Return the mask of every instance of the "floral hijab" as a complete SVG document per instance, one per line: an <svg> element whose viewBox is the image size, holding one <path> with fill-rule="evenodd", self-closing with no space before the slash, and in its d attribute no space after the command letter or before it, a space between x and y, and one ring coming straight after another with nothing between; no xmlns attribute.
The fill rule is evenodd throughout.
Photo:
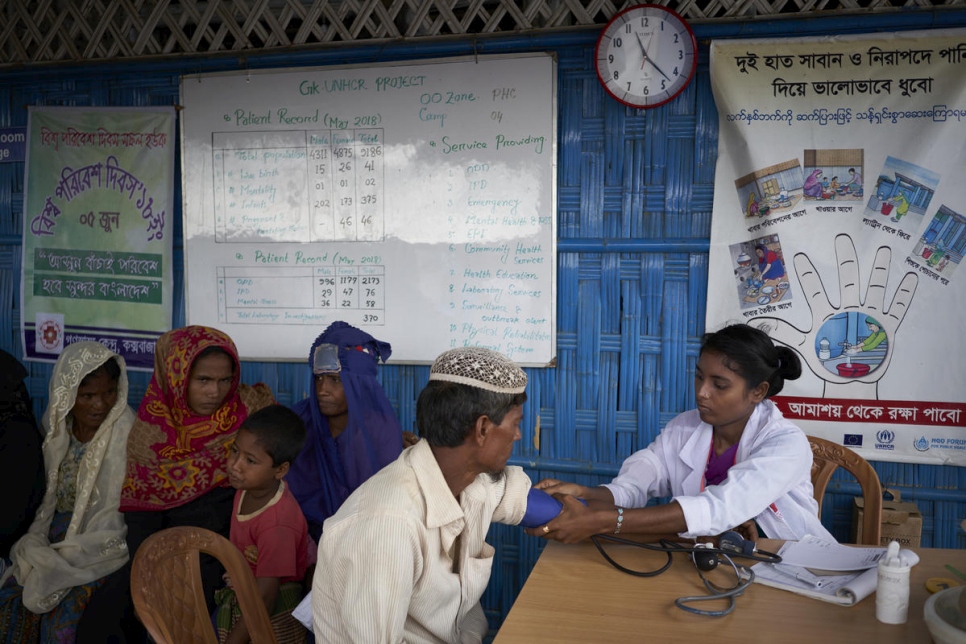
<svg viewBox="0 0 966 644"><path fill-rule="evenodd" d="M221 331L206 326L188 326L167 332L158 339L155 350L155 369L141 404L128 443L128 465L121 498L121 511L162 511L183 505L218 487L227 487L227 457L229 447L239 426L249 414L275 401L267 385L260 384L250 387L240 383L240 363L234 342ZM234 363L233 379L222 406L211 416L198 416L187 404L187 391L191 368L200 353L210 347L220 347L231 357Z"/></svg>
<svg viewBox="0 0 966 644"><path fill-rule="evenodd" d="M125 538L126 527L123 516L119 511L120 487L126 463L126 441L134 420L134 412L127 406L128 382L125 359L99 343L86 341L68 345L57 360L49 384L49 403L42 420L45 436L43 449L47 478L47 492L28 533L17 542L11 552L12 570L17 582L23 586L23 604L34 613L45 613L56 607L71 588L97 580L121 568L129 559ZM48 536L56 507L59 469L70 445L73 422L71 414L81 381L113 357L120 368L117 401L87 446L77 474L76 496L71 518L63 541L51 546Z"/></svg>
<svg viewBox="0 0 966 644"><path fill-rule="evenodd" d="M398 457L402 450L402 429L396 414L377 377L377 366L380 359L384 361L391 355L391 345L377 340L367 333L344 322L338 321L331 324L314 342L309 352L309 397L295 404L292 409L305 421L307 433L305 446L293 463L285 479L308 521L312 537L318 539L324 519L334 514L349 495L373 474ZM337 438L332 438L327 418L320 411L315 392L315 378L311 370L315 348L322 344L337 344L341 368L340 374L348 409L348 425Z"/></svg>

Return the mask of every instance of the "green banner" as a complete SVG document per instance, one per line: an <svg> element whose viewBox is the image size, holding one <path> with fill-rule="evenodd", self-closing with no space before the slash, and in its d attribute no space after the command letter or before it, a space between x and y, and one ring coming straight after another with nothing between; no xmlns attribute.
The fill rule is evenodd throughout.
<svg viewBox="0 0 966 644"><path fill-rule="evenodd" d="M171 327L173 203L175 138L173 108L111 108L31 107L28 128L22 295L24 357L29 360L54 361L65 345L82 340L98 340L125 357L130 368L149 370L153 367L153 341Z"/></svg>

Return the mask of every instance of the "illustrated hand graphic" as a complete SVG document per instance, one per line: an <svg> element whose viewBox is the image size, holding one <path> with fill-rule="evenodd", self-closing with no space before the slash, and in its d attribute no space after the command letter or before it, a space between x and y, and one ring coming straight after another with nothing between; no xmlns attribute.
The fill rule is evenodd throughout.
<svg viewBox="0 0 966 644"><path fill-rule="evenodd" d="M883 308L891 258L891 248L883 246L877 249L864 303L860 301L859 266L853 241L849 235L842 234L835 237L835 250L838 267L840 306L836 309L830 302L822 279L806 254L800 253L794 256L794 265L804 297L809 305L812 316L811 329L800 329L782 319L771 317L755 317L750 324L764 331L774 340L794 349L810 369L825 382L824 398L877 399L877 383L885 373L894 351L896 331L900 325L914 296L918 283L918 276L911 271L904 275L887 310ZM861 376L844 376L828 370L816 352L816 338L823 324L835 316L849 312L869 316L880 322L888 340L885 356L878 367Z"/></svg>

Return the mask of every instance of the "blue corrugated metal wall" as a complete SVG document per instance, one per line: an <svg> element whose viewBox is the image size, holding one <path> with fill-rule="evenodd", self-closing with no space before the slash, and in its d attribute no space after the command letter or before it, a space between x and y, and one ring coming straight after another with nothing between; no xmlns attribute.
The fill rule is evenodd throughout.
<svg viewBox="0 0 966 644"><path fill-rule="evenodd" d="M374 62L442 56L548 50L558 53L559 92L558 223L558 341L556 369L529 369L531 381L522 438L510 463L524 466L535 480L548 475L593 484L609 481L625 456L647 444L671 417L691 406L693 366L704 324L710 218L717 147L717 116L710 90L707 55L710 38L803 35L966 25L966 12L933 11L863 17L695 25L702 52L696 79L681 97L661 108L647 111L628 109L605 96L594 74L592 57L597 31L412 45L347 48L243 58L184 58L172 61L50 69L17 70L0 73L0 125L26 125L27 105L177 105L179 74L226 70ZM900 488L905 499L916 501L924 517L923 546L963 548L966 540L960 524L966 512L966 468L873 463L885 486ZM20 356L19 278L21 258L23 163L0 164L0 304L12 312L0 318L0 347ZM498 554L484 604L495 627L505 616L544 544L514 528L495 526L490 535ZM415 398L429 376L426 366L384 367L380 378L406 429L415 427ZM301 364L244 363L243 380L268 382L282 403L290 404L308 395L308 378ZM824 520L839 538L848 538L851 501L859 487L843 476L834 477ZM180 212L176 212L175 323L184 323ZM30 389L39 414L45 405L49 366L30 363ZM135 407L147 384L148 374L132 374L131 401Z"/></svg>

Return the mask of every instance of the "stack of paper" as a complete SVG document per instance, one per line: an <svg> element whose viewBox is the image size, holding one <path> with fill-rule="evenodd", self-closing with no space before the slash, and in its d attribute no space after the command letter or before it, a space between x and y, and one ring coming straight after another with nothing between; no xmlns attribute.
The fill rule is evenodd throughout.
<svg viewBox="0 0 966 644"><path fill-rule="evenodd" d="M878 562L886 552L886 547L853 547L823 540L809 535L797 542L786 542L778 552L782 559L781 564L759 563L752 567L756 582L829 602L850 606L856 604L873 593L877 586Z"/></svg>

